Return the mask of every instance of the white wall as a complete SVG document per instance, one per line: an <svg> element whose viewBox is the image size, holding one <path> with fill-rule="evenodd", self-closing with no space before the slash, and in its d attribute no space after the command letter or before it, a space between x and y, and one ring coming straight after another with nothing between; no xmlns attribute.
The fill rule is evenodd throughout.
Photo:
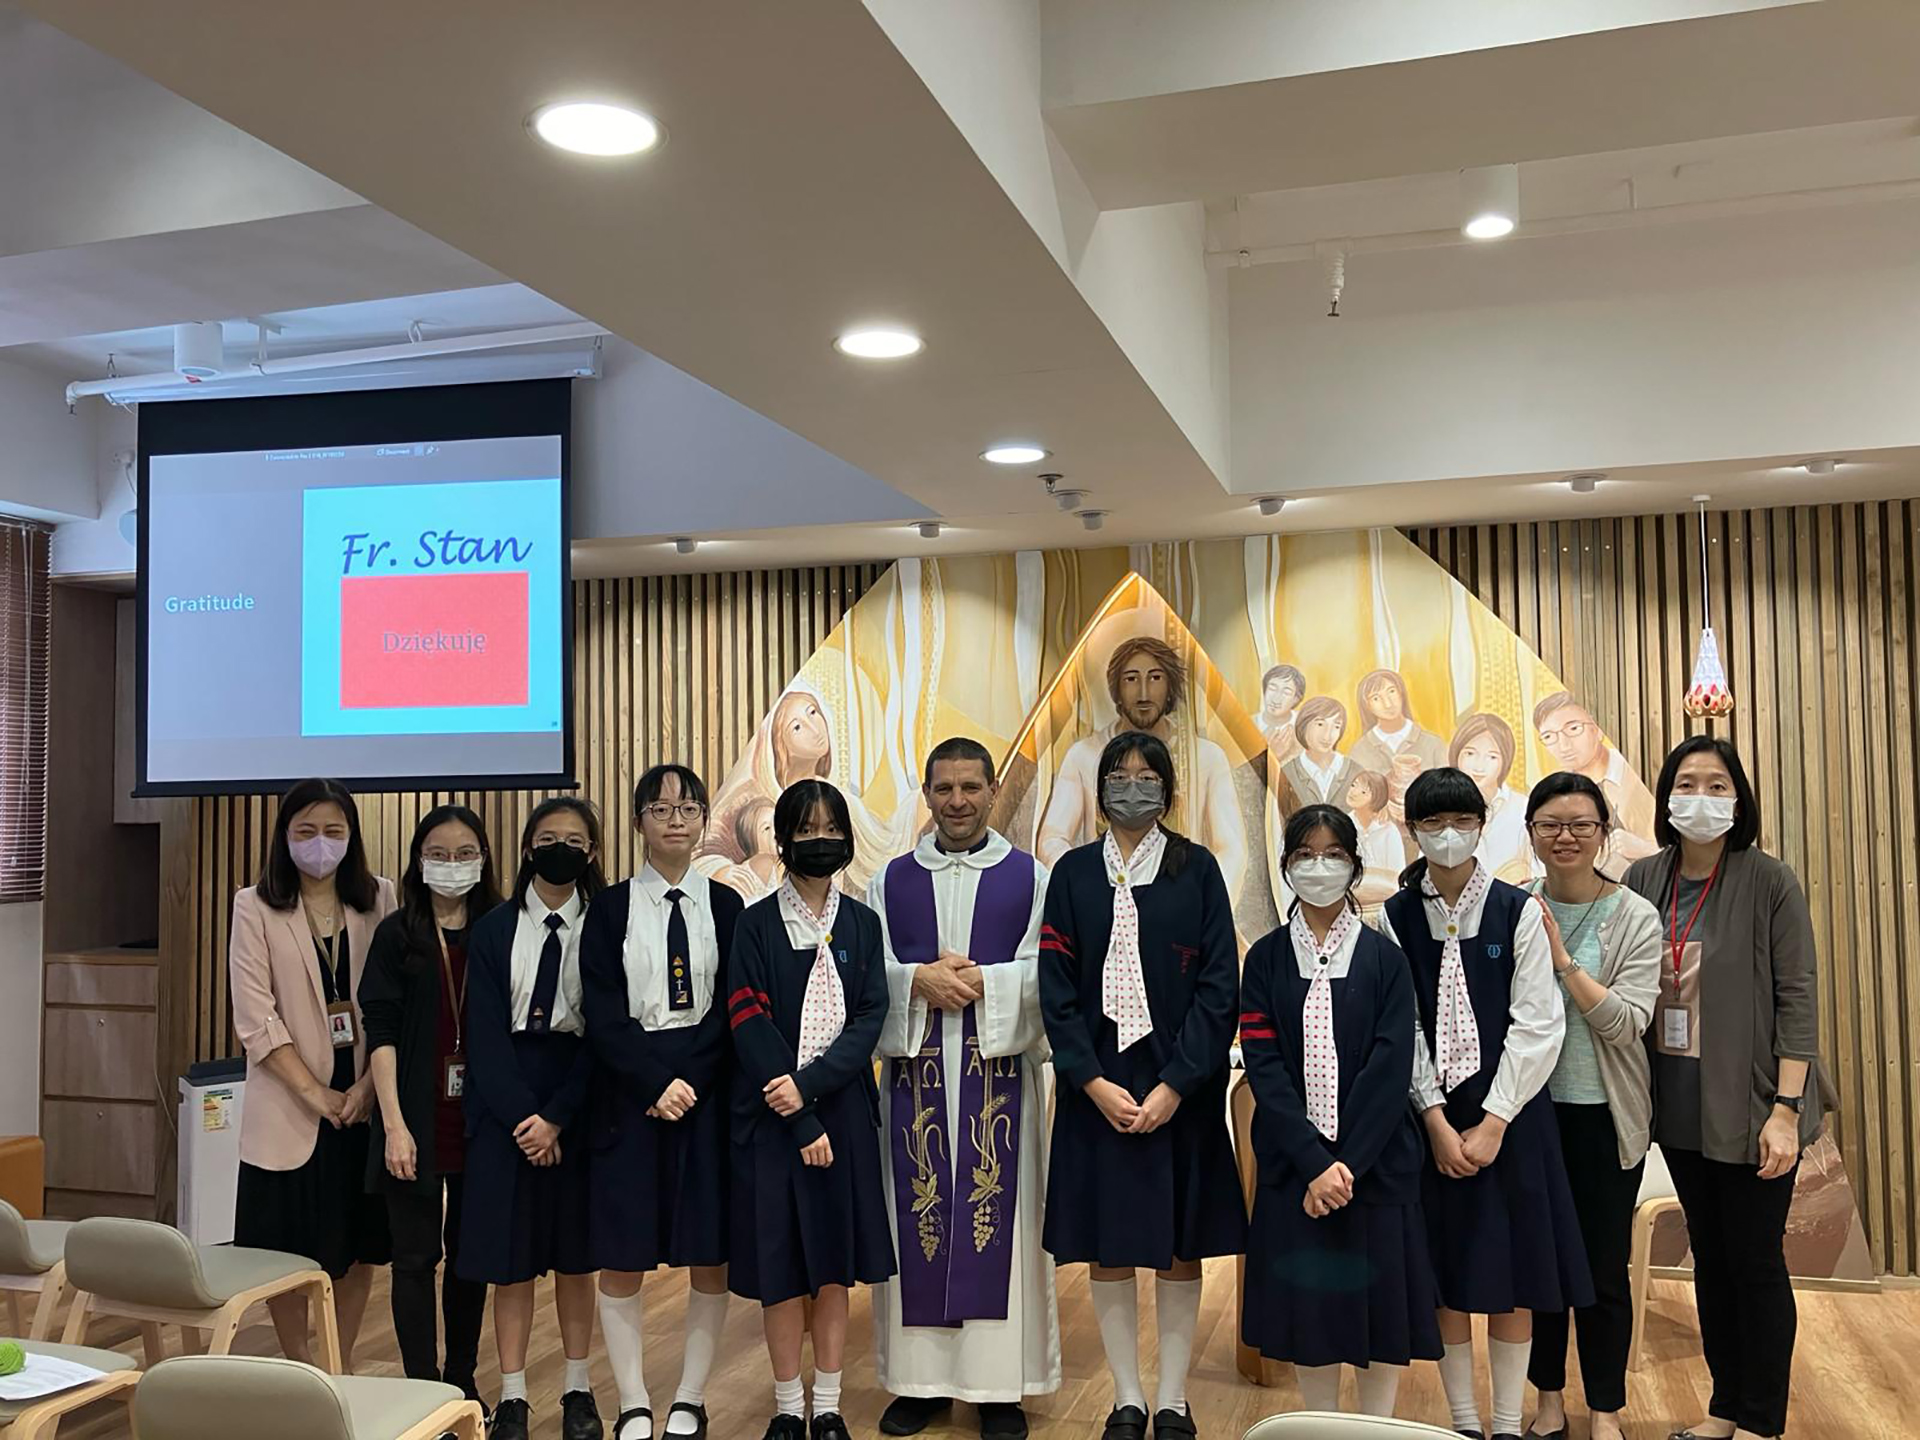
<svg viewBox="0 0 1920 1440"><path fill-rule="evenodd" d="M42 951L42 905L36 902L0 905L0 986L4 986L6 1003L0 1006L0 1135L39 1134Z"/></svg>
<svg viewBox="0 0 1920 1440"><path fill-rule="evenodd" d="M70 415L64 402L64 380L57 374L0 359L0 510L49 520L98 514L93 475L93 420L84 410Z"/></svg>
<svg viewBox="0 0 1920 1440"><path fill-rule="evenodd" d="M137 420L134 413L92 398L82 403L81 412L92 416L94 433L88 473L93 486L96 518L72 521L56 527L51 549L51 571L56 578L101 575L131 575L136 568L137 550L120 532L121 517L135 506L135 495L126 470L116 455L133 453L137 439Z"/></svg>

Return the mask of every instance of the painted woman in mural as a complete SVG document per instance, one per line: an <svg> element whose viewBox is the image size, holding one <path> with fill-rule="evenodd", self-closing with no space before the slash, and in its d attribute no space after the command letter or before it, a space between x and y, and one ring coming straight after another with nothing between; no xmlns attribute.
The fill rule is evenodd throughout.
<svg viewBox="0 0 1920 1440"><path fill-rule="evenodd" d="M1495 878L1518 884L1524 883L1532 873L1531 851L1524 819L1525 797L1507 784L1515 760L1516 744L1512 727L1499 716L1483 712L1470 715L1460 723L1449 749L1447 763L1471 776L1485 798L1489 809L1476 855Z"/></svg>
<svg viewBox="0 0 1920 1440"><path fill-rule="evenodd" d="M1336 749L1347 727L1347 711L1340 701L1327 696L1316 696L1302 703L1295 717L1295 731L1301 751L1283 766L1283 772L1299 800L1305 804L1329 804L1345 809L1352 777L1361 767Z"/></svg>
<svg viewBox="0 0 1920 1440"><path fill-rule="evenodd" d="M1397 670L1382 668L1366 674L1357 687L1358 718L1366 730L1347 753L1357 766L1392 777L1397 770L1406 774L1398 788L1400 795L1421 771L1446 764L1446 745L1440 736L1419 726L1411 714L1407 682Z"/></svg>
<svg viewBox="0 0 1920 1440"><path fill-rule="evenodd" d="M1409 858L1403 830L1387 815L1391 787L1385 775L1377 771L1360 770L1355 773L1340 807L1348 812L1355 822L1364 872L1355 888L1355 897L1364 909L1380 905L1399 888L1399 877Z"/></svg>

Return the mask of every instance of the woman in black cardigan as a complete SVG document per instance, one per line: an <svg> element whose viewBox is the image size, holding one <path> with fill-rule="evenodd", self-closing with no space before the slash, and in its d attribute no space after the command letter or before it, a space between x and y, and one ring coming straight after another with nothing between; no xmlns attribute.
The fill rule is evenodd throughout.
<svg viewBox="0 0 1920 1440"><path fill-rule="evenodd" d="M385 1196L394 1243L391 1301L395 1330L408 1378L445 1381L476 1399L475 1369L487 1287L454 1274L464 1197L465 1139L461 1092L464 1069L463 1021L468 925L500 903L493 858L481 818L465 806L445 804L429 812L416 827L400 889L401 907L376 929L358 991L378 1105L373 1115L367 1189ZM444 1252L448 1263L440 1301L445 1323L445 1364L437 1358L434 1275Z"/></svg>
<svg viewBox="0 0 1920 1440"><path fill-rule="evenodd" d="M1108 743L1100 759L1098 807L1110 830L1104 840L1068 852L1051 873L1043 922L1038 989L1058 1080L1043 1242L1058 1263L1089 1263L1092 1297L1116 1391L1103 1440L1143 1440L1148 1420L1138 1366L1135 1269L1155 1269L1160 1362L1153 1428L1157 1440L1196 1434L1185 1393L1205 1257L1239 1253L1245 1244L1246 1218L1226 1120L1227 1063L1238 1015L1238 965L1229 895L1213 854L1158 824L1175 800L1175 775L1166 744L1147 732L1125 731Z"/></svg>

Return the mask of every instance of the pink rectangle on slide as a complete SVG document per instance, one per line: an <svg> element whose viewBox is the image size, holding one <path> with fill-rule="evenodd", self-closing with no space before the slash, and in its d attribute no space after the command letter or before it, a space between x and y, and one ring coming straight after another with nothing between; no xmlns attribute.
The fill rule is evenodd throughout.
<svg viewBox="0 0 1920 1440"><path fill-rule="evenodd" d="M348 709L526 705L528 697L529 574L524 571L469 574L343 578L341 582L341 708Z"/></svg>

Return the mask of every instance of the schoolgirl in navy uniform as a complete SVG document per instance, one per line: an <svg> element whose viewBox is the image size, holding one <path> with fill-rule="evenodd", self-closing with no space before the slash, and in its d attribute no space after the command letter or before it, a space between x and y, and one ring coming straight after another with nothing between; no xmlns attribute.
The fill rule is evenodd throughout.
<svg viewBox="0 0 1920 1440"><path fill-rule="evenodd" d="M583 800L563 795L535 807L521 834L521 862L511 898L474 924L469 938L464 1099L467 1117L466 1194L458 1269L464 1277L494 1285L494 1323L503 1386L490 1433L494 1440L526 1440L530 1416L524 1373L534 1305L534 1280L552 1270L565 1358L562 1440L601 1440L603 1433L587 1372L594 1320L594 1286L589 1234L585 1118L594 1061L586 1042L578 950L587 903L605 886L598 863L600 832L598 813Z"/></svg>
<svg viewBox="0 0 1920 1440"><path fill-rule="evenodd" d="M1365 870L1353 819L1331 806L1314 804L1291 815L1284 836L1284 872L1296 899L1287 922L1253 945L1243 966L1241 1036L1247 1076L1254 1095L1253 1142L1259 1169L1247 1258L1242 1325L1244 1340L1270 1358L1293 1362L1306 1410L1338 1411L1342 1363L1357 1368L1361 1413L1391 1416L1401 1375L1411 1360L1441 1358L1435 1285L1419 1197L1424 1155L1418 1124L1407 1102L1414 1066L1415 1005L1409 964L1398 947L1362 923L1354 891Z"/></svg>
<svg viewBox="0 0 1920 1440"><path fill-rule="evenodd" d="M1564 1013L1540 909L1523 890L1493 878L1475 856L1488 802L1472 778L1451 767L1426 771L1408 788L1404 812L1422 853L1386 904L1381 929L1409 958L1419 1010L1412 1093L1426 1126L1432 1160L1424 1175L1423 1198L1440 1298L1441 1372L1457 1431L1482 1436L1473 1384L1471 1314L1487 1314L1495 1440L1518 1440L1531 1343L1531 1312L1591 1305L1592 1288L1548 1086L1564 1036Z"/></svg>
<svg viewBox="0 0 1920 1440"><path fill-rule="evenodd" d="M1200 1298L1202 1259L1241 1252L1247 1224L1225 1116L1226 1071L1238 1010L1238 966L1229 896L1218 863L1208 850L1160 826L1176 795L1172 761L1164 741L1131 729L1109 741L1099 761L1098 807L1109 828L1105 839L1067 852L1051 872L1043 921L1038 988L1059 1086L1054 1120L1043 1241L1058 1263L1089 1263L1092 1296L1116 1393L1103 1440L1143 1440L1148 1422L1138 1360L1136 1268L1155 1270L1160 1363L1153 1429L1159 1440L1197 1434L1184 1392Z"/></svg>
<svg viewBox="0 0 1920 1440"><path fill-rule="evenodd" d="M591 902L580 952L588 1036L597 1064L592 1112L591 1218L594 1261L600 1266L599 1315L621 1405L611 1440L648 1440L657 1433L693 1437L706 1435L705 1387L727 1314L729 1102L732 1049L727 1021L727 962L744 902L736 891L692 869L693 852L710 816L708 790L700 776L686 766L655 765L639 778L634 794L635 825L645 843L646 863L629 882L606 889ZM662 1428L657 1432L643 1369L643 1274L664 1265L691 1270L682 1379Z"/></svg>
<svg viewBox="0 0 1920 1440"><path fill-rule="evenodd" d="M765 1440L850 1440L839 1402L850 1286L887 1280L896 1271L880 1158L879 1101L873 1061L889 1005L881 924L873 910L835 888L835 879L853 860L852 822L844 795L825 780L805 779L788 787L775 806L775 837L787 878L776 892L746 909L735 931L726 1002L738 1065L732 1088L730 1288L759 1303L775 1382L776 1409ZM812 1427L805 1421L800 1365L809 1296L815 1367Z"/></svg>

